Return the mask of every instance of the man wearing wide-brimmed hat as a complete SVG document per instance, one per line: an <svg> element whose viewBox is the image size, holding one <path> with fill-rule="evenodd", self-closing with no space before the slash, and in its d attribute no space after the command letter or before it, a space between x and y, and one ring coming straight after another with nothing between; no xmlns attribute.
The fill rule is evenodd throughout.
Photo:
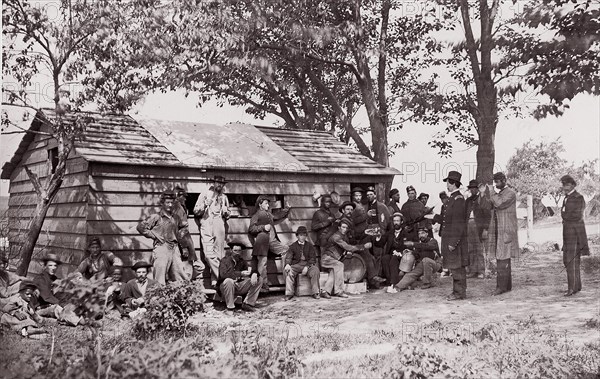
<svg viewBox="0 0 600 379"><path fill-rule="evenodd" d="M138 224L137 228L138 232L148 238L153 240L153 257L154 280L163 285L166 284L167 276L175 281L184 281L189 280L184 268L178 248L177 241L177 235L179 231L183 226L178 218L173 216L173 208L175 200L175 194L172 190L167 190L162 193L160 202L161 210Z"/></svg>
<svg viewBox="0 0 600 379"><path fill-rule="evenodd" d="M451 271L453 282L453 292L448 296L447 300L460 300L466 298L467 281L466 274L466 268L469 264L469 259L467 243L466 215L465 200L459 189L461 185L461 174L456 171L450 171L444 181L447 185L447 190L450 195L445 209L442 216L441 247L441 251L443 258L443 266Z"/></svg>
<svg viewBox="0 0 600 379"><path fill-rule="evenodd" d="M149 271L152 266L150 263L143 261L138 261L131 267L137 277L131 280L122 286L120 298L126 305L126 312L130 312L145 306L145 298L147 290L160 285L157 281L147 278Z"/></svg>
<svg viewBox="0 0 600 379"><path fill-rule="evenodd" d="M56 297L53 290L54 286L54 282L58 280L56 273L58 266L62 263L56 254L49 253L41 258L43 265L43 271L34 279L34 283L39 291L38 302L40 309L53 308L48 312L43 312L43 316L48 315L48 316L55 315L57 319L63 308L59 305L61 301Z"/></svg>
<svg viewBox="0 0 600 379"><path fill-rule="evenodd" d="M319 284L320 272L317 263L317 258L314 246L307 240L308 236L308 232L306 226L299 226L296 231L297 240L291 244L285 258L284 272L286 273L286 291L285 289L286 301L291 299L295 296L296 282L298 275L302 275L307 276L310 280L313 299L320 299L320 291Z"/></svg>
<svg viewBox="0 0 600 379"><path fill-rule="evenodd" d="M490 225L488 231L489 255L496 257L497 273L497 286L492 295L499 295L512 290L511 258L518 258L520 254L518 242L518 225L516 209L517 196L515 191L507 185L507 179L505 173L498 172L493 175L495 189L490 186L486 187L480 184L480 191L491 205L491 214Z"/></svg>
<svg viewBox="0 0 600 379"><path fill-rule="evenodd" d="M575 190L577 184L573 177L569 175L564 175L560 180L562 184L563 192L565 196L561 210L561 214L563 226L563 263L567 272L567 279L568 289L564 296L571 296L581 291L582 287L580 273L580 263L581 255L590 255L584 220L585 201L582 195Z"/></svg>
<svg viewBox="0 0 600 379"><path fill-rule="evenodd" d="M479 183L475 180L470 180L467 187L471 195L466 199L465 203L467 215L467 226L468 248L470 259L470 264L467 268L468 272L467 278L483 278L486 270L487 264L485 257L485 251L491 215L487 200L480 195L479 188Z"/></svg>
<svg viewBox="0 0 600 379"><path fill-rule="evenodd" d="M224 187L227 182L223 176L215 175L213 181L213 185L204 193L200 194L193 210L195 217L200 219L200 236L203 248L204 254L210 267L212 283L215 287L218 277L220 261L224 257L225 251L225 242L226 236L225 223L230 215L228 198L224 191Z"/></svg>

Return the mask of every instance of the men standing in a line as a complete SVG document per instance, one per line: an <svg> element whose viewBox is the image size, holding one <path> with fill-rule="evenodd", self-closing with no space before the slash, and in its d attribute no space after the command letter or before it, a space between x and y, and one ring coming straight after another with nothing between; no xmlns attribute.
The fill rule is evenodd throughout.
<svg viewBox="0 0 600 379"><path fill-rule="evenodd" d="M429 237L429 229L423 224L418 228L419 242L408 241L404 242L406 246L414 249L414 253L416 264L412 271L405 274L400 281L397 286L400 291L407 289L422 276L423 277L421 289L426 289L433 286L434 273L441 271L442 266L439 254L439 246L437 241L433 238Z"/></svg>
<svg viewBox="0 0 600 379"><path fill-rule="evenodd" d="M485 197L490 203L492 208L491 219L488 233L490 252L490 256L495 256L497 265L497 288L492 295L499 295L512 290L511 258L519 258L518 233L518 228L516 210L516 192L511 188L507 186L507 180L504 173L498 172L493 175L494 184L498 192L496 193L493 188L488 187L485 191ZM484 189L480 187L480 192Z"/></svg>
<svg viewBox="0 0 600 379"><path fill-rule="evenodd" d="M286 273L286 291L285 289L286 300L290 300L294 297L296 285L296 279L299 274L309 277L311 283L312 297L316 299L320 298L319 294L320 292L319 284L320 272L318 267L315 249L313 245L307 240L308 236L307 228L303 226L299 226L296 231L297 241L291 244L285 258L284 272Z"/></svg>
<svg viewBox="0 0 600 379"><path fill-rule="evenodd" d="M268 291L269 287L267 277L267 259L269 251L278 256L282 256L288 251L288 246L284 244L280 241L275 228L275 224L280 222L288 216L290 209L288 206L280 210L277 218L269 211L270 201L268 197L260 195L257 200L256 205L257 212L251 218L248 232L249 238L253 246L252 257L256 260L257 270L262 279L262 291Z"/></svg>
<svg viewBox="0 0 600 379"><path fill-rule="evenodd" d="M465 200L467 216L467 235L470 264L468 268L468 273L467 278L484 278L487 264L484 253L486 248L485 244L488 238L488 230L491 216L490 211L485 199L480 196L479 185L476 180L471 180L467 187L470 192L471 196Z"/></svg>
<svg viewBox="0 0 600 379"><path fill-rule="evenodd" d="M221 260L219 268L219 290L226 303L227 310L232 312L235 308L235 297L239 295L246 295L242 305L242 310L249 312L256 311L255 305L260 292L262 281L267 279L252 269L241 256L242 246L239 244L232 244L231 254L226 256Z"/></svg>
<svg viewBox="0 0 600 379"><path fill-rule="evenodd" d="M389 194L390 200L387 206L389 210L390 214L400 213L400 194L398 189L395 188L391 190Z"/></svg>
<svg viewBox="0 0 600 379"><path fill-rule="evenodd" d="M352 200L355 205L355 208L352 214L353 227L354 231L354 238L358 240L362 240L365 236L365 231L367 228L367 213L365 207L362 202L362 199L364 190L360 187L356 187L352 189Z"/></svg>
<svg viewBox="0 0 600 379"><path fill-rule="evenodd" d="M349 221L345 219L340 219L338 230L333 234L328 241L328 245L321 257L321 266L326 269L330 269L329 274L322 293L323 298L329 298L332 294L339 297L347 298L348 296L344 291L344 265L341 260L348 254L363 250L369 249L373 246L370 242L359 245L350 245L348 240L347 233L351 225Z"/></svg>
<svg viewBox="0 0 600 379"><path fill-rule="evenodd" d="M335 220L335 217L331 210L332 200L330 195L323 195L321 199L321 204L319 209L313 215L311 224L311 228L316 234L316 246L324 248L328 238L331 234L330 232Z"/></svg>
<svg viewBox="0 0 600 379"><path fill-rule="evenodd" d="M224 187L226 183L224 176L214 176L213 185L209 188L207 192L200 195L195 205L193 210L195 217L200 218L200 228L201 240L205 257L209 265L211 273L211 285L216 286L218 277L220 261L224 257L225 251L225 242L226 236L225 223L229 215L229 206L228 199L224 191Z"/></svg>
<svg viewBox="0 0 600 379"><path fill-rule="evenodd" d="M177 239L178 233L182 226L179 219L173 216L173 208L175 200L175 194L172 190L167 190L162 193L160 202L161 208L160 212L152 215L138 224L137 231L146 237L153 240L154 249L152 255L154 280L160 284L165 286L167 275L174 281L184 281L189 279L185 273L181 255L178 250Z"/></svg>
<svg viewBox="0 0 600 379"><path fill-rule="evenodd" d="M453 280L453 290L447 299L451 301L465 299L467 286L466 268L469 264L469 258L467 244L466 215L465 208L465 200L459 189L461 185L461 174L456 171L450 171L447 178L444 179L447 185L447 190L450 194L447 204L442 216L441 235L441 251L443 258L443 268L450 269Z"/></svg>
<svg viewBox="0 0 600 379"><path fill-rule="evenodd" d="M192 266L196 275L201 275L205 268L205 267L202 261L196 253L194 243L189 231L188 212L186 205L187 191L183 188L178 186L175 187L176 201L174 202L173 215L177 218L180 225L178 236L179 244L182 250L182 257L187 257L188 261ZM198 280L199 284L203 287L202 280Z"/></svg>
<svg viewBox="0 0 600 379"><path fill-rule="evenodd" d="M564 296L570 296L581 291L582 287L580 275L580 259L581 255L589 255L589 250L584 220L585 201L582 195L575 190L576 184L575 180L569 175L565 175L561 179L563 192L565 196L561 210L561 214L563 226L563 263L567 272L567 279L568 289Z"/></svg>

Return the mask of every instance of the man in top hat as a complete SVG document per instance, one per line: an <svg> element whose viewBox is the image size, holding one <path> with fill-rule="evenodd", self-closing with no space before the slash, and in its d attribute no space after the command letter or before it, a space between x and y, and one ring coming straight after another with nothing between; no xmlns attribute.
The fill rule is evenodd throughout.
<svg viewBox="0 0 600 379"><path fill-rule="evenodd" d="M185 281L189 279L185 271L177 245L178 239L177 237L180 230L186 226L181 223L181 220L173 215L175 196L174 191L167 190L162 193L160 202L161 210L139 223L137 227L138 232L148 238L153 240L154 247L152 256L153 260L154 276L154 280L165 286L167 275L175 281Z"/></svg>
<svg viewBox="0 0 600 379"><path fill-rule="evenodd" d="M397 286L400 291L407 289L422 276L423 276L421 289L426 289L433 286L434 273L441 271L442 267L441 258L439 254L439 246L437 241L429 236L429 230L425 224L420 224L418 227L419 242L406 241L405 246L413 249L415 258L415 265L412 271L405 274L400 281Z"/></svg>
<svg viewBox="0 0 600 379"><path fill-rule="evenodd" d="M283 221L288 215L291 208L287 205L282 209L276 215L269 211L270 207L270 201L268 197L262 195L258 197L256 204L256 213L252 216L248 230L248 235L253 247L252 256L255 261L258 272L263 279L262 284L263 293L269 290L269 286L267 278L267 259L269 251L278 256L283 256L288 251L288 246L282 243L278 237L275 225Z"/></svg>
<svg viewBox="0 0 600 379"><path fill-rule="evenodd" d="M182 256L187 259L192 266L195 275L201 274L204 271L205 267L199 256L196 253L194 243L189 231L188 212L186 205L186 200L188 195L186 190L182 187L176 185L175 190L176 200L173 207L173 216L179 220L180 226L178 237L179 247L181 248ZM203 286L201 279L199 282L200 286Z"/></svg>
<svg viewBox="0 0 600 379"><path fill-rule="evenodd" d="M145 298L147 291L160 285L160 283L154 280L148 278L149 269L153 266L149 263L144 261L139 261L134 264L132 268L136 276L134 279L132 279L122 286L120 298L126 305L125 312L127 313L145 307L146 298Z"/></svg>
<svg viewBox="0 0 600 379"><path fill-rule="evenodd" d="M471 195L466 199L465 203L467 215L467 230L468 248L470 260L470 264L467 268L468 272L467 278L484 278L487 264L485 258L485 243L487 242L488 232L491 216L490 208L486 199L481 196L479 190L479 183L475 180L470 180L469 184L467 187Z"/></svg>
<svg viewBox="0 0 600 379"><path fill-rule="evenodd" d="M243 244L237 243L231 243L231 254L226 255L221 261L219 268L219 281L217 287L226 304L227 310L232 312L235 308L235 297L241 295L246 295L242 305L242 310L249 312L256 311L255 305L262 285L262 281L267 279L262 277L257 271L248 265L241 255L242 250L246 248Z"/></svg>
<svg viewBox="0 0 600 379"><path fill-rule="evenodd" d="M344 265L341 260L347 256L355 252L367 250L372 247L372 243L368 242L364 244L356 245L350 245L348 238L347 233L352 224L346 219L341 219L339 223L338 230L330 237L326 248L321 258L321 266L326 269L330 270L327 281L324 286L322 294L323 298L328 298L332 295L340 297L347 298L348 296L344 291Z"/></svg>
<svg viewBox="0 0 600 379"><path fill-rule="evenodd" d="M205 257L210 267L212 282L214 287L217 283L220 262L225 253L225 242L226 236L225 223L229 216L229 204L228 199L224 191L224 187L226 183L225 178L218 175L214 177L213 184L206 193L200 194L193 211L196 218L200 218L200 228L201 240Z"/></svg>
<svg viewBox="0 0 600 379"><path fill-rule="evenodd" d="M469 264L469 259L467 243L466 215L465 200L459 189L461 185L461 174L456 171L450 171L447 178L444 179L447 185L447 190L450 195L445 209L442 216L441 237L441 251L443 258L443 266L451 271L453 282L453 292L448 296L447 300L460 300L466 298L467 281L466 274L466 268Z"/></svg>
<svg viewBox="0 0 600 379"><path fill-rule="evenodd" d="M111 267L116 266L123 266L123 262L110 251L102 251L100 239L97 237L93 237L88 244L88 248L87 249L88 255L78 266L77 271L83 278L88 279L101 280L107 278Z"/></svg>
<svg viewBox="0 0 600 379"><path fill-rule="evenodd" d="M504 173L498 172L493 175L494 185L497 192L490 186L486 188L481 184L480 191L484 196L491 206L491 212L490 225L488 229L489 251L490 256L495 256L497 267L497 286L492 295L499 295L512 290L511 258L518 258L520 253L518 242L518 224L516 210L517 195L513 189L507 186L507 179Z"/></svg>
<svg viewBox="0 0 600 379"><path fill-rule="evenodd" d="M576 182L571 175L564 175L560 180L562 184L563 192L565 196L561 210L561 214L563 225L563 263L567 272L567 279L568 289L564 296L570 296L580 291L582 287L580 275L580 259L581 255L589 255L589 249L584 220L585 201L582 195L575 190Z"/></svg>
<svg viewBox="0 0 600 379"><path fill-rule="evenodd" d="M409 240L414 241L418 240L417 224L425 219L426 215L432 212L433 208L427 208L417 197L416 189L411 184L406 188L408 199L403 205L400 211L404 218L406 231L408 235Z"/></svg>
<svg viewBox="0 0 600 379"><path fill-rule="evenodd" d="M368 219L365 207L363 203L363 194L364 190L360 187L354 187L352 190L352 200L355 206L355 208L352 214L352 219L354 235L354 238L361 240L365 237L365 231L367 228L367 221Z"/></svg>
<svg viewBox="0 0 600 379"><path fill-rule="evenodd" d="M320 298L319 294L320 292L319 284L320 272L318 267L315 249L313 245L307 240L308 234L307 228L303 226L299 226L296 231L297 241L291 244L285 258L284 272L286 273L286 291L285 289L286 300L290 300L294 297L296 285L296 279L299 274L307 276L311 280L312 297L316 299Z"/></svg>
<svg viewBox="0 0 600 379"><path fill-rule="evenodd" d="M3 313L0 321L0 325L4 325L19 333L24 337L47 333L39 326L42 320L40 316L36 314L33 301L34 297L34 293L37 289L36 285L28 280L20 282L19 292L9 298L2 309Z"/></svg>
<svg viewBox="0 0 600 379"><path fill-rule="evenodd" d="M320 208L313 214L311 225L311 229L316 233L316 246L324 248L328 237L333 233L330 233L336 218L332 211L331 212L332 199L330 195L322 195Z"/></svg>
<svg viewBox="0 0 600 379"><path fill-rule="evenodd" d="M387 205L389 209L390 214L392 214L400 212L400 194L399 189L395 188L390 191L389 196L390 200Z"/></svg>

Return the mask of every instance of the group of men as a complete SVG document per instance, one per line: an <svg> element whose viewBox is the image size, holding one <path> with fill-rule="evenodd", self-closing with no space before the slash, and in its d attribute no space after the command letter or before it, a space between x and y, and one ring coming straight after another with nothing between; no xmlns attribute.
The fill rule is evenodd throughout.
<svg viewBox="0 0 600 379"><path fill-rule="evenodd" d="M252 259L250 264L244 259L243 250L249 248L240 243L225 243L229 212L227 198L223 191L224 177L216 177L208 192L200 196L194 207L194 215L200 226L202 248L211 272L211 281L225 302L228 311L234 310L236 297L245 295L241 310L254 312L259 294L268 289L266 264L269 252L282 257L283 269L286 279L285 299L289 300L295 297L298 277L306 275L313 298L348 297L344 290L344 260L356 255L364 262L368 286L375 289L386 286L386 293L396 293L410 288L422 277L422 289L434 286L435 272L449 271L453 281L453 289L447 300L460 300L466 298L467 278L483 278L489 260L484 256L495 257L497 274L495 296L512 290L511 260L519 256L516 207L517 193L507 185L506 176L500 172L493 175L494 185L483 185L472 179L463 195L460 173L452 170L444 180L447 192L439 193L443 204L439 214L433 214L433 207L427 207L429 195L422 192L418 197L414 186L407 186L407 200L401 207L399 191L394 188L389 194L390 200L387 205L377 200L375 186L352 188L352 201L344 201L335 212L330 194L321 197L319 208L313 215L311 227L316 236L314 246L310 241L307 227L301 226L296 229L297 240L288 246L279 240L275 226L287 217L290 209L287 205L276 214L270 210L270 197L259 196L248 230L252 248ZM186 281L191 279L184 268L182 257L187 258L197 273L205 268L196 251L189 230L185 189L176 186L175 191L163 191L160 200L161 210L139 223L137 231L154 242L151 262L139 261L132 266L136 277L125 283L121 282L123 262L111 252L103 251L99 238L92 238L87 248L88 256L82 261L73 277L77 279L102 280L106 283L106 307L118 310L121 315L131 315L144 310L146 291L155 286L164 285L169 281ZM43 257L43 271L34 281L22 280L18 290L4 305L2 323L9 325L25 335L36 335L40 317L53 317L73 326L82 321L73 311L73 306L56 291L56 271L61 262L54 254ZM576 181L566 174L561 180L565 196L561 212L563 223L563 260L567 273L568 289L564 296L571 296L581 290L580 257L589 253L583 216L585 201L575 189ZM433 235L433 226L438 222L441 248ZM329 273L321 289L320 276L322 271Z"/></svg>

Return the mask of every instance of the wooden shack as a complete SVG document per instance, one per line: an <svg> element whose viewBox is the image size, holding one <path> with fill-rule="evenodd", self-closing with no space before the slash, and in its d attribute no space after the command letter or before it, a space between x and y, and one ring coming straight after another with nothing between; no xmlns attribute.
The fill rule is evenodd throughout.
<svg viewBox="0 0 600 379"><path fill-rule="evenodd" d="M58 253L66 263L60 268L71 272L84 257L88 237L99 236L105 249L113 251L127 263L149 257L152 242L136 232L138 221L158 211L159 193L179 185L187 189L189 195L187 207L191 211L198 196L209 187L214 176L222 174L228 181L225 190L232 205L233 216L229 221L228 241L237 241L249 244L247 231L256 198L260 194L272 195L275 204L289 204L292 208L288 218L276 227L283 243L294 241L294 232L299 225L309 226L318 204L313 200L314 193L337 192L343 201L349 199L350 190L354 185L390 184L398 171L371 161L326 132L262 127L244 124L213 125L197 123L135 119L127 115L88 113L71 113L63 117L73 123L76 117L90 117L90 122L68 160L67 174L48 212L30 270L39 272L39 256L45 252ZM56 156L56 141L46 135L27 132L10 162L3 165L1 178L10 180L9 214L11 227L11 245L19 245L19 237L26 228L36 203L36 195L24 169L25 165L42 178L48 176ZM30 127L31 131L50 131L50 126L39 120L56 120L52 110L43 110ZM196 245L199 250L199 231L191 217L190 228Z"/></svg>

